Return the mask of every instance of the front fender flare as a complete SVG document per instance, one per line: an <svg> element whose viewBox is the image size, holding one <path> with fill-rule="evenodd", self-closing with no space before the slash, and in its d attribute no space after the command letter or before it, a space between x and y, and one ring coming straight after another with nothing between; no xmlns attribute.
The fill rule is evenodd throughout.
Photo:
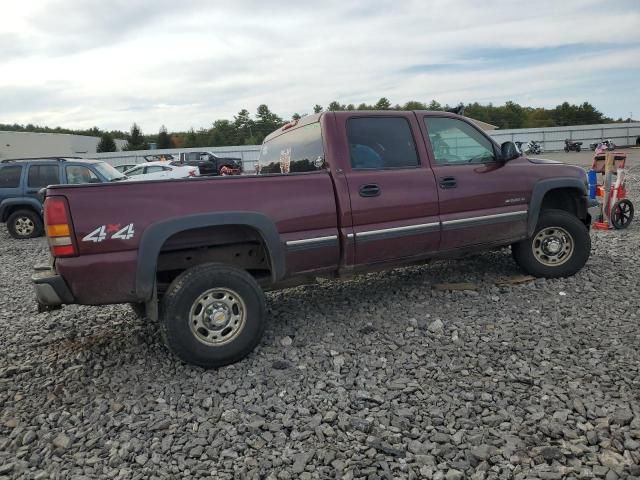
<svg viewBox="0 0 640 480"><path fill-rule="evenodd" d="M574 177L558 177L540 180L534 185L530 202L527 229L528 237L534 234L543 200L546 193L552 190L565 188L579 191L585 202L587 198L587 188L584 182L578 178Z"/></svg>
<svg viewBox="0 0 640 480"><path fill-rule="evenodd" d="M253 212L223 212L213 213L197 214L168 219L154 224L145 229L138 247L138 252L135 287L137 298L141 301L148 301L153 295L158 258L163 244L173 235L182 231L213 226L232 225L245 226L253 228L260 234L265 243L268 253L272 271L272 278L274 282L283 278L285 274L285 250L278 231L275 225L269 218L262 214Z"/></svg>

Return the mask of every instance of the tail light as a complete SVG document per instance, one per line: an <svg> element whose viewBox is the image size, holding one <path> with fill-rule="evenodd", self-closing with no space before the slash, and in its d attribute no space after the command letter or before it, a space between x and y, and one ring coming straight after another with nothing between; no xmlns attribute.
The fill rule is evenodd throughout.
<svg viewBox="0 0 640 480"><path fill-rule="evenodd" d="M65 198L53 196L45 198L44 207L44 214L47 237L51 253L55 257L69 257L77 254L73 239L73 230L67 202Z"/></svg>

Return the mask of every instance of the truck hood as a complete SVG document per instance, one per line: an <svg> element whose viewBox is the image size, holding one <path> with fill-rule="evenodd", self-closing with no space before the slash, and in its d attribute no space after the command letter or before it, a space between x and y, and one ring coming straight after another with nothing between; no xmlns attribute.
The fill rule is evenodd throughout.
<svg viewBox="0 0 640 480"><path fill-rule="evenodd" d="M530 163L537 164L559 164L563 165L565 163L558 161L549 159L533 158L527 158L527 159Z"/></svg>

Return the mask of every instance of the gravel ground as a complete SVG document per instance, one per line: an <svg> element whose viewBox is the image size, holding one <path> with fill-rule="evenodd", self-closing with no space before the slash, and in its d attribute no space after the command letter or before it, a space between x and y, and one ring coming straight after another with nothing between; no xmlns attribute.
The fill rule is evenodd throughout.
<svg viewBox="0 0 640 480"><path fill-rule="evenodd" d="M506 250L457 261L374 274L343 283L331 282L269 294L270 323L263 341L249 359L213 372L191 367L167 355L154 324L137 319L126 306L94 307L70 306L55 312L37 314L29 280L31 265L47 258L44 240L14 241L0 228L0 478L222 478L310 479L315 478L551 479L570 478L640 478L640 340L638 282L640 259L640 221L624 232L593 232L593 254L586 268L574 278L500 286L496 282L519 273ZM432 287L442 282L472 282L476 290L444 291Z"/></svg>

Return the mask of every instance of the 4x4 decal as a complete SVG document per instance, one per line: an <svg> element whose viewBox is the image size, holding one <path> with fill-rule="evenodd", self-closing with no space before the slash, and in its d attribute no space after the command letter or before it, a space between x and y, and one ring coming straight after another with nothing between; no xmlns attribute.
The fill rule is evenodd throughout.
<svg viewBox="0 0 640 480"><path fill-rule="evenodd" d="M84 237L83 236L82 241L89 242L99 243L107 239L114 239L129 240L135 235L134 224L131 223L123 227L119 224L113 224L101 225Z"/></svg>

